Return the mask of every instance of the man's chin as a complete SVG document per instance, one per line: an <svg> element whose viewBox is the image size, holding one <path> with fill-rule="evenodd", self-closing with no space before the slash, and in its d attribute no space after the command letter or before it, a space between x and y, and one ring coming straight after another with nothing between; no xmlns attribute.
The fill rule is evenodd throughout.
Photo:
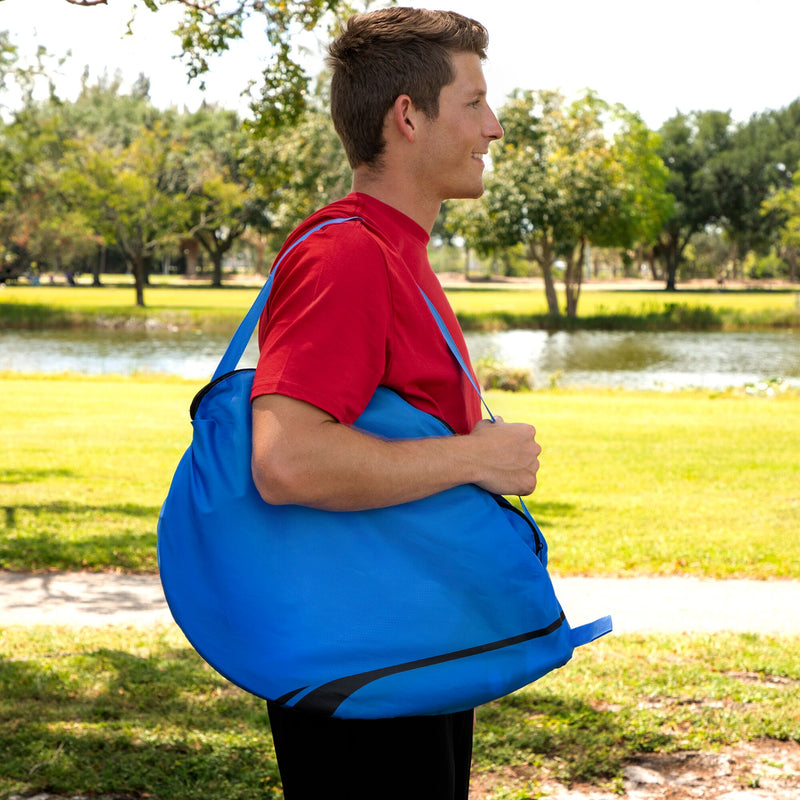
<svg viewBox="0 0 800 800"><path fill-rule="evenodd" d="M484 194L485 188L482 182L480 185L468 190L466 189L461 191L458 195L451 198L452 199L478 199Z"/></svg>

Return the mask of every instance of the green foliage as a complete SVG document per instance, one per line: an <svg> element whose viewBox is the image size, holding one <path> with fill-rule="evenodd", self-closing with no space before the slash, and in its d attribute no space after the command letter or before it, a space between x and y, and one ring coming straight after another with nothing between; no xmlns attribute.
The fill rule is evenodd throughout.
<svg viewBox="0 0 800 800"><path fill-rule="evenodd" d="M668 191L675 197L674 213L664 226L656 252L666 267L668 288L675 288L677 272L689 240L700 231L716 228L723 230L733 247L731 256L733 276L737 278L741 260L750 249L763 255L774 241L782 214L780 203L771 204L768 198L775 192L790 189L792 168L800 158L800 145L796 133L800 117L800 101L795 101L785 108L765 112L735 126L729 112L706 111L687 114L678 113L662 125L660 152L669 169Z"/></svg>
<svg viewBox="0 0 800 800"><path fill-rule="evenodd" d="M259 178L265 171L260 165L253 162L251 155L251 143L235 113L204 107L194 114L187 115L181 120L185 128L187 141L183 167L186 173L188 212L187 236L194 236L210 256L214 270L212 285L222 286L222 260L225 255L248 229L255 234L271 230L271 221L264 208L269 195L259 187Z"/></svg>
<svg viewBox="0 0 800 800"><path fill-rule="evenodd" d="M477 361L474 365L476 375L483 390L497 389L504 391L528 391L532 388L530 371L523 368L516 368L505 365L492 358L485 358Z"/></svg>
<svg viewBox="0 0 800 800"><path fill-rule="evenodd" d="M669 210L669 198L662 192L667 171L655 152L657 141L636 116L619 107L611 108L591 92L569 104L558 92L516 92L499 114L506 134L492 152L494 170L486 177L487 193L473 209L463 204L455 205L448 221L452 230L458 230L478 252L489 253L522 243L527 257L538 264L543 273L549 314L557 318L561 312L556 295L553 270L557 258L565 263L566 315L575 317L582 280L586 245L629 247L652 238Z"/></svg>
<svg viewBox="0 0 800 800"><path fill-rule="evenodd" d="M756 280L765 280L782 279L789 276L789 264L772 249L768 254L762 257L758 257L752 250L744 260L743 265L744 271L747 277Z"/></svg>
<svg viewBox="0 0 800 800"><path fill-rule="evenodd" d="M347 194L350 189L352 177L343 148L327 112L313 105L300 116L290 136L280 132L266 136L252 143L250 158L253 163L270 166L255 178L268 196L268 205L275 230L279 238L284 238L303 219L322 206Z"/></svg>
<svg viewBox="0 0 800 800"><path fill-rule="evenodd" d="M179 38L190 78L202 78L211 68L211 57L222 54L243 37L245 29L260 28L265 38L264 47L266 62L259 85L251 87L250 95L253 118L252 129L260 137L274 130L291 127L307 107L309 77L299 62L294 43L299 33L312 31L321 26L331 27L337 19L347 16L352 12L352 4L346 0L210 0L200 3L189 0L142 0L151 11L170 4L184 7L184 16L175 32Z"/></svg>
<svg viewBox="0 0 800 800"><path fill-rule="evenodd" d="M761 213L766 217L770 216L781 226L778 233L778 241L783 247L785 254L790 266L790 275L793 281L797 278L797 262L800 251L800 167L792 175L792 185L779 188L774 188L771 194L762 201ZM781 165L784 173L788 172L785 165Z"/></svg>
<svg viewBox="0 0 800 800"><path fill-rule="evenodd" d="M186 138L158 120L151 128L143 128L130 144L120 149L107 147L90 141L81 141L65 161L63 181L67 195L79 207L92 210L94 227L107 243L116 243L134 274L137 305L144 305L144 288L149 262L160 248L170 243L176 244L189 228L189 200L195 189L187 183L185 172Z"/></svg>

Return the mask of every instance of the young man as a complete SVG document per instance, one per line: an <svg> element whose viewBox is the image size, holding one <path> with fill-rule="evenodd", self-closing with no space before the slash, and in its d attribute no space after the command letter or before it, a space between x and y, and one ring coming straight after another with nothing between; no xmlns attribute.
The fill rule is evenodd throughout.
<svg viewBox="0 0 800 800"><path fill-rule="evenodd" d="M531 425L481 422L479 399L446 344L420 294L420 287L440 312L465 360L468 354L458 324L427 258L427 242L443 199L481 196L484 156L503 131L488 104L481 65L488 39L481 24L454 13L393 8L353 17L330 47L332 117L353 169L353 193L310 216L289 238L283 250L300 241L280 264L258 334L261 354L253 386L253 475L262 497L271 504L293 503L331 510L369 509L415 500L461 484L473 483L500 494L529 494L535 488L539 449ZM473 713L367 721L322 719L269 703L269 712L286 799L299 800L329 796L446 800L468 797ZM445 420L458 436L386 442L351 428L378 386L388 386L417 408ZM359 218L316 229L326 219Z"/></svg>

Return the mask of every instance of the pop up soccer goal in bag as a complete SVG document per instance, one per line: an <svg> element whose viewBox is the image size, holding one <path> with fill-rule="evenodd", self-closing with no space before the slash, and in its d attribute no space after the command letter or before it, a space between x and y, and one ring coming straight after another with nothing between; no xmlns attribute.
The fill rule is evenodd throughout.
<svg viewBox="0 0 800 800"><path fill-rule="evenodd" d="M158 562L165 595L174 618L198 653L226 678L255 695L298 709L341 718L374 718L445 713L472 708L527 685L570 659L574 649L612 630L609 616L576 628L569 626L546 569L548 545L528 511L470 484L414 502L372 511L328 512L297 506L269 506L258 494L251 475L251 389L254 370L235 369L265 305L280 259L256 300L235 333L213 377L192 402L193 439L176 470L158 522ZM454 435L443 422L413 407L389 389L379 388L355 426L385 439ZM438 313L425 298L454 356L479 391ZM358 219L348 218L327 221L307 232L296 244L324 226Z"/></svg>

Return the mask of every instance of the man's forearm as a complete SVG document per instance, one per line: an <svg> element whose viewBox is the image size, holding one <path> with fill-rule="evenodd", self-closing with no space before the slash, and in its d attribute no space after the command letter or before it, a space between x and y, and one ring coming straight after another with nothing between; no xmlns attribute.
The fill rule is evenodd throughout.
<svg viewBox="0 0 800 800"><path fill-rule="evenodd" d="M499 493L529 494L534 488L539 449L532 426L480 423L471 435L409 440L385 441L340 424L323 411L305 403L278 395L269 395L255 399L253 410L253 472L256 485L265 501L275 504L293 503L329 510L358 510L389 506L422 498L462 484L474 483Z"/></svg>

